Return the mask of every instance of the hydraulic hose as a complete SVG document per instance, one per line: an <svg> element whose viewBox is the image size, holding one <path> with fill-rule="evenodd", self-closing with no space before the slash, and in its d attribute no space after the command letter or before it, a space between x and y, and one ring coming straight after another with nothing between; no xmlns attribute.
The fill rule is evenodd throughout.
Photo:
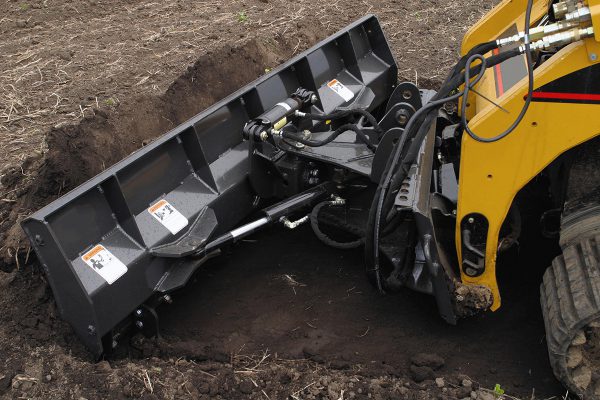
<svg viewBox="0 0 600 400"><path fill-rule="evenodd" d="M330 206L335 205L330 201L326 201L318 204L314 207L310 215L311 226L317 238L327 245L339 249L351 249L359 247L364 244L364 237L361 236L357 239L353 241L347 242L340 242L333 239L324 233L322 231L319 226L319 214L322 208L326 206Z"/></svg>
<svg viewBox="0 0 600 400"><path fill-rule="evenodd" d="M461 75L461 73L464 69L467 64L467 60L474 54L484 54L497 48L498 46L496 41L490 41L475 46L465 55L458 61L454 68L451 69L447 78L442 85L440 89L434 98L435 99L447 96L454 87L452 87L450 81L453 77Z"/></svg>
<svg viewBox="0 0 600 400"><path fill-rule="evenodd" d="M328 114L322 114L300 113L302 117L307 117L313 120L321 121L334 120L340 119L348 116L353 114L357 114L363 116L379 134L382 132L377 120L372 114L365 110L361 109L344 109L342 110L338 110Z"/></svg>
<svg viewBox="0 0 600 400"><path fill-rule="evenodd" d="M330 143L344 132L351 130L356 133L357 137L368 146L371 151L376 151L376 146L372 144L364 132L355 124L343 124L325 138L320 140L307 139L294 133L284 130L281 131L282 137L298 142L310 147L320 147Z"/></svg>

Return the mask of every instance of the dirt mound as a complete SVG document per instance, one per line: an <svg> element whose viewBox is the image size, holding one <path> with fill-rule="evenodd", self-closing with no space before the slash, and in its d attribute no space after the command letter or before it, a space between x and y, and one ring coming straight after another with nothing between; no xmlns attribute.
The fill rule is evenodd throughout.
<svg viewBox="0 0 600 400"><path fill-rule="evenodd" d="M0 205L0 245L1 251L0 268L7 271L20 263L29 251L29 245L18 223L27 215L47 204L131 153L154 138L188 119L202 110L265 73L265 69L281 63L291 56L292 49L285 38L271 39L260 39L256 38L237 46L226 46L218 51L205 54L173 83L163 95L154 97L142 97L110 109L94 109L93 113L75 125L58 126L51 129L46 138L48 150L44 155L31 157L21 166L12 168L3 176L2 183L10 194ZM307 42L315 42L316 37L304 37Z"/></svg>

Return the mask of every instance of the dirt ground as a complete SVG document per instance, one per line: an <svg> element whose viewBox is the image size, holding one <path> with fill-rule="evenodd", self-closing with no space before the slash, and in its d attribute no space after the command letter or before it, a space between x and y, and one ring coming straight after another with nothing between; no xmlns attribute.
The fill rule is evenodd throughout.
<svg viewBox="0 0 600 400"><path fill-rule="evenodd" d="M66 324L59 319L50 291L18 225L22 218L258 76L366 13L378 14L398 62L400 78L434 89L456 57L465 30L496 3L491 0L470 3L445 0L337 1L330 2L270 0L216 1L211 2L82 0L47 2L18 1L0 3L0 144L4 150L0 162L0 271L0 329L0 398L53 398L94 399L111 398L336 399L359 398L390 399L494 399L490 389L498 384L517 397L543 399L562 393L548 366L537 292L541 269L527 266L548 264L550 253L542 261L534 254L507 255L502 279L507 291L503 311L461 322L457 328L442 323L431 298L408 292L381 297L365 281L359 254L338 252L322 246L305 228L283 236L278 230L261 234L207 265L188 288L176 295L174 303L160 310L163 338L152 340L136 337L109 359L96 364ZM293 277L302 286L290 286L285 275ZM528 270L524 279L516 271ZM265 242L274 253L265 253Z"/></svg>

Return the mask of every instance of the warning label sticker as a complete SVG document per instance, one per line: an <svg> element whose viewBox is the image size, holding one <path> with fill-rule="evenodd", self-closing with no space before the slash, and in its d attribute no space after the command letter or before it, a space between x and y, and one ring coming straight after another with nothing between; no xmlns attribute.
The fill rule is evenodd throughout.
<svg viewBox="0 0 600 400"><path fill-rule="evenodd" d="M165 227L174 235L188 225L188 219L175 209L175 207L165 200L160 200L160 201L151 206L148 210L149 213Z"/></svg>
<svg viewBox="0 0 600 400"><path fill-rule="evenodd" d="M336 79L334 79L326 84L330 88L347 102L351 100L354 96L354 93L340 82Z"/></svg>
<svg viewBox="0 0 600 400"><path fill-rule="evenodd" d="M110 285L127 272L127 267L116 257L102 245L97 245L87 252L81 257L83 261L95 271Z"/></svg>

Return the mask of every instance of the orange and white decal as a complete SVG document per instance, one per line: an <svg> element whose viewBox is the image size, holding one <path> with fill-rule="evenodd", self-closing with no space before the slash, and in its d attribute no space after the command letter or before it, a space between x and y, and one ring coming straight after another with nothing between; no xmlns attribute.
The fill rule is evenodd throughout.
<svg viewBox="0 0 600 400"><path fill-rule="evenodd" d="M178 211L175 207L165 200L163 199L151 206L148 211L151 215L174 235L176 234L188 225L188 219Z"/></svg>
<svg viewBox="0 0 600 400"><path fill-rule="evenodd" d="M327 83L327 86L344 99L345 103L349 101L354 97L354 93L344 85L336 79L334 79Z"/></svg>
<svg viewBox="0 0 600 400"><path fill-rule="evenodd" d="M110 285L127 272L127 266L123 263L107 249L103 246L99 244L95 246L81 257L83 261L97 273Z"/></svg>

